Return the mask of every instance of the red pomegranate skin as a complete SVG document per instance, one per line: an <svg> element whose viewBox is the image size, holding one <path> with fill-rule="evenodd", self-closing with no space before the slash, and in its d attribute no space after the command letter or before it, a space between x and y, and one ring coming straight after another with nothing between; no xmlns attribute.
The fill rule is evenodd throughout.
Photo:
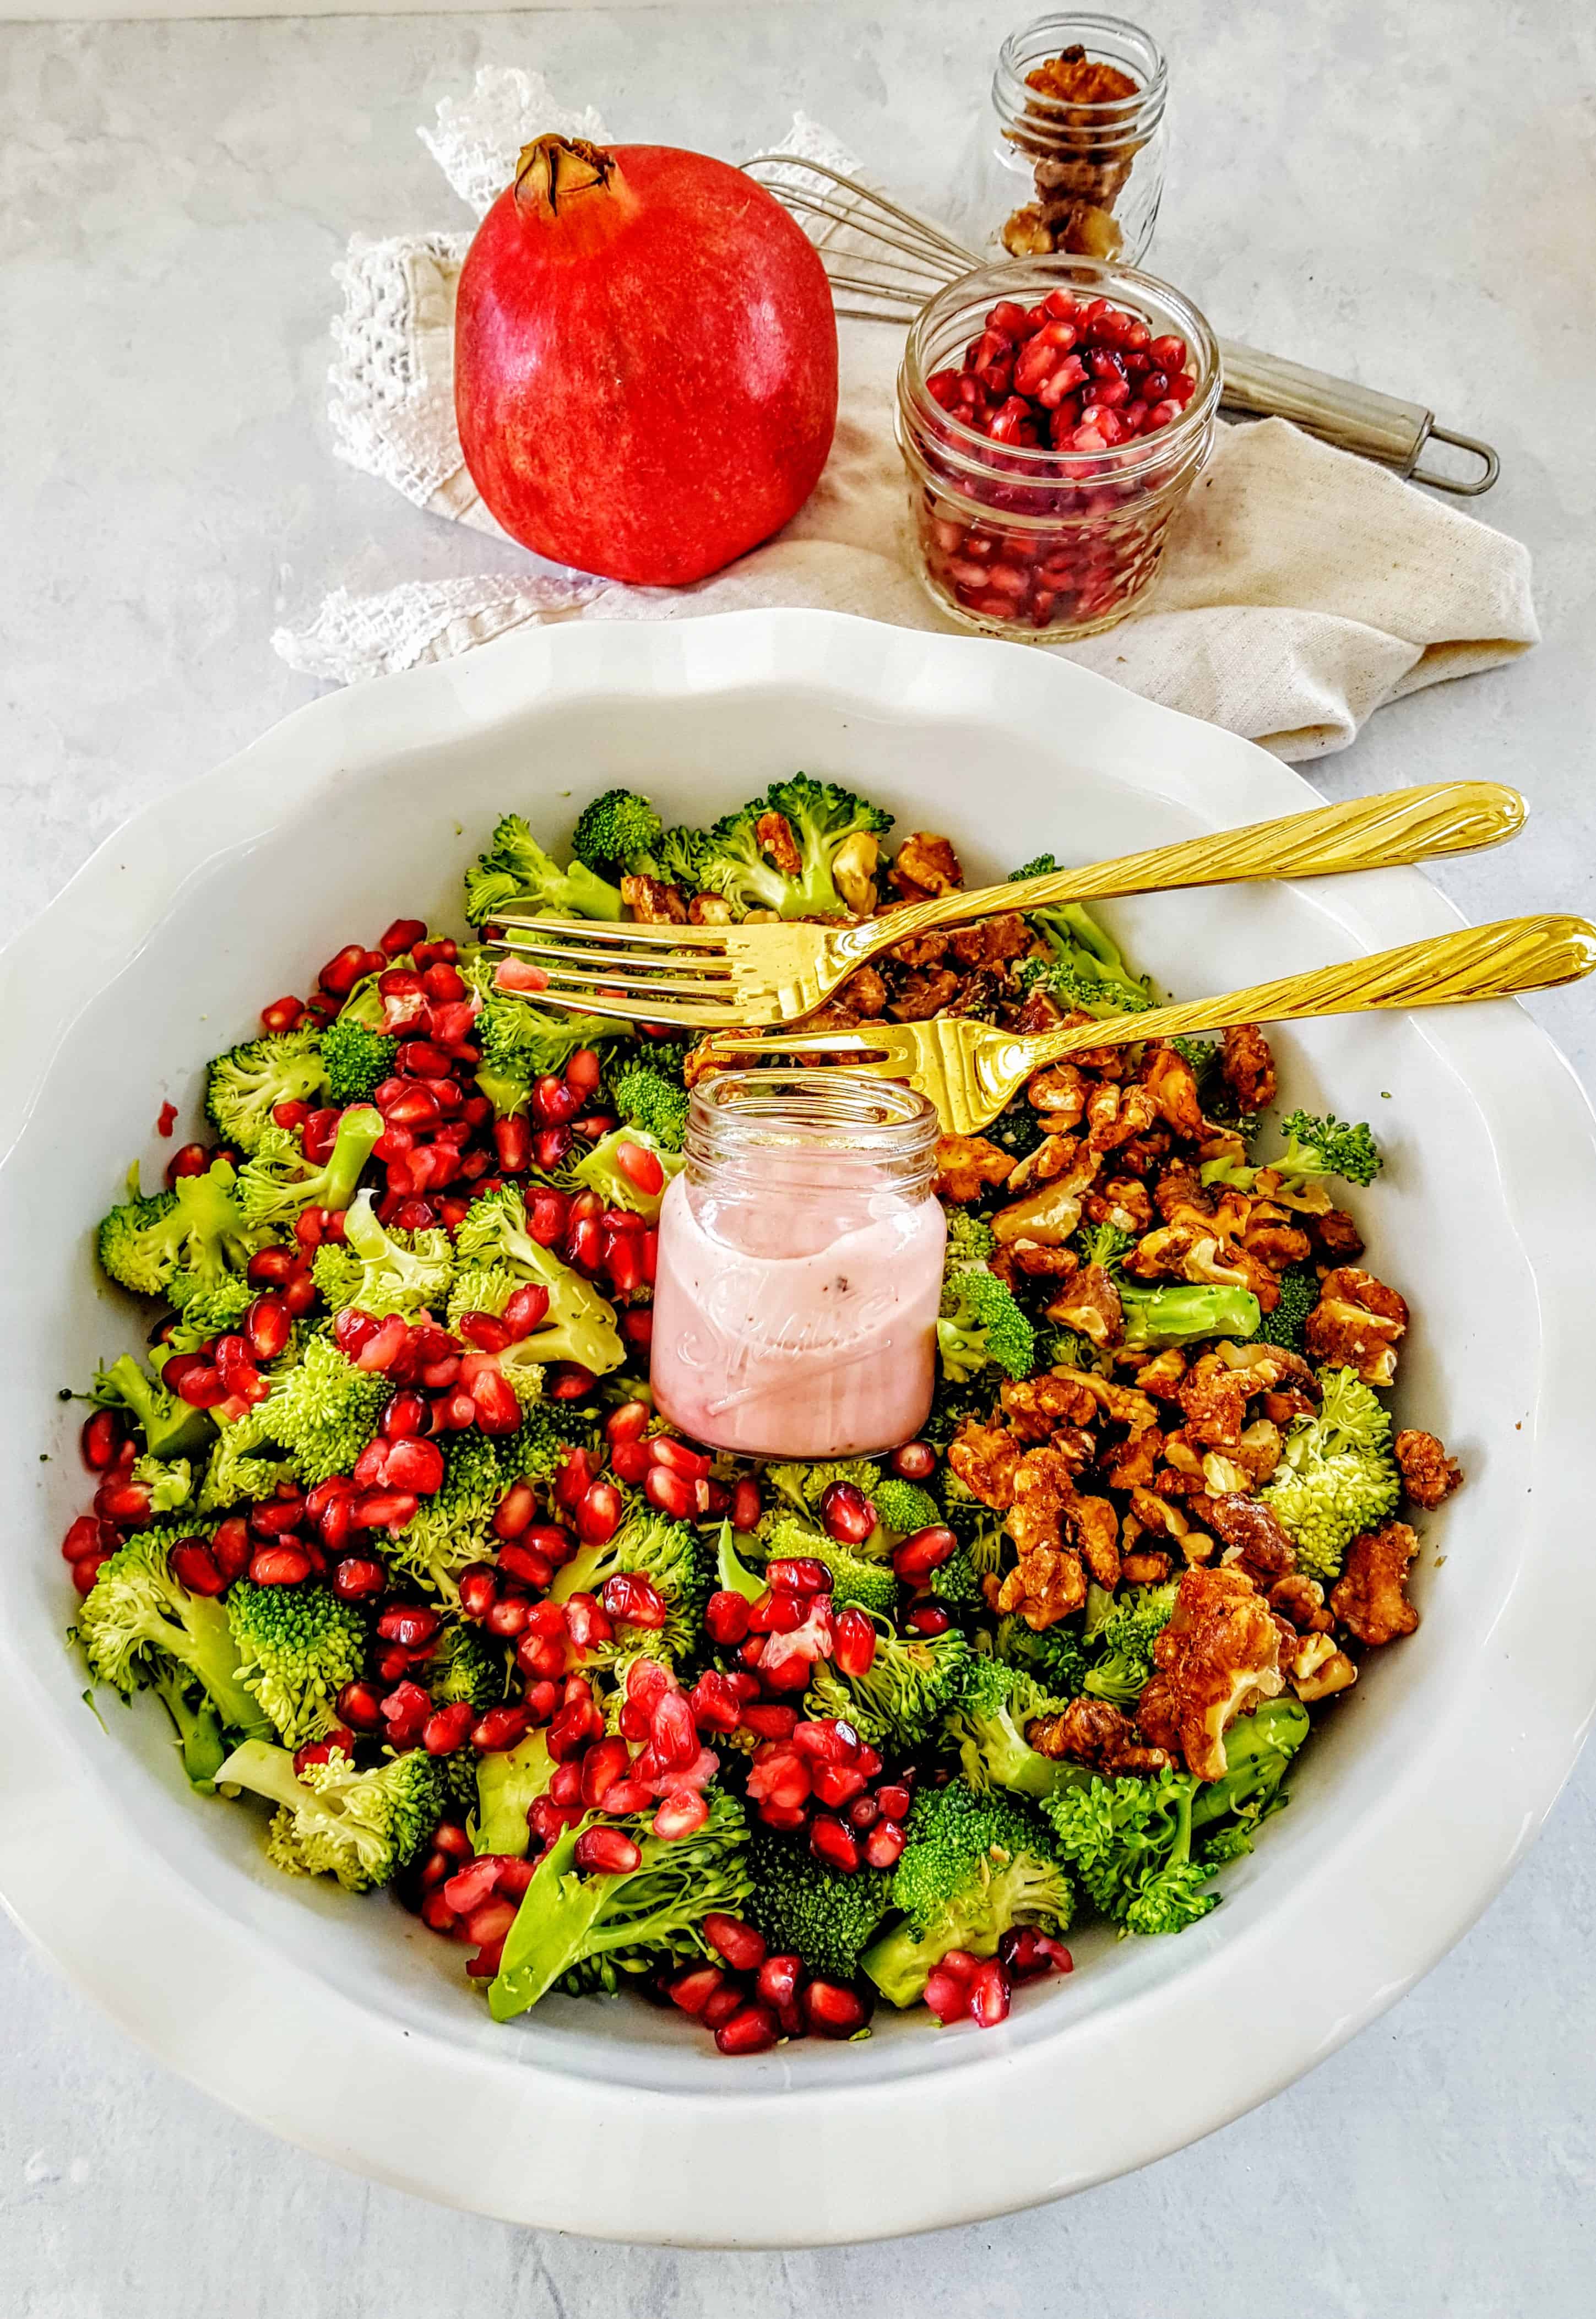
<svg viewBox="0 0 1596 2319"><path fill-rule="evenodd" d="M817 253L780 203L740 171L708 157L653 145L600 149L546 138L523 154L517 183L495 202L474 238L458 284L455 400L464 460L486 506L511 537L546 558L635 584L679 586L715 573L780 529L810 496L829 453L837 410L837 336L829 288Z"/></svg>

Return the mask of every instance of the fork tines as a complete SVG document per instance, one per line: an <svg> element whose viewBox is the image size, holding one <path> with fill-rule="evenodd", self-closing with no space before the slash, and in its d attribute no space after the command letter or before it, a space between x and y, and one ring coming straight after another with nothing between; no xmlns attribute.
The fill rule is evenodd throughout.
<svg viewBox="0 0 1596 2319"><path fill-rule="evenodd" d="M533 995L541 1002L596 1015L705 1027L734 1027L740 1015L739 979L718 928L543 918L500 912L493 926L512 931L518 939L488 940L483 946L494 956L525 961L547 977L546 986Z"/></svg>

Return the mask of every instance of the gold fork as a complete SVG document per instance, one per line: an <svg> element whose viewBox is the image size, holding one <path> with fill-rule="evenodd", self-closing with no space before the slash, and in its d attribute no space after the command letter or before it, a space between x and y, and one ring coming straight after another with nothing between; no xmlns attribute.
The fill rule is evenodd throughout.
<svg viewBox="0 0 1596 2319"><path fill-rule="evenodd" d="M1580 979L1596 968L1596 926L1574 916L1523 916L1450 934L1216 997L1108 1018L1036 1035L1021 1035L952 1015L911 1024L870 1023L850 1031L725 1035L715 1040L717 1052L758 1061L787 1052L848 1058L848 1069L905 1081L935 1104L946 1132L969 1135L987 1125L1036 1070L1080 1051L1107 1045L1216 1031L1238 1024L1278 1022L1349 1012L1411 1008L1504 997Z"/></svg>
<svg viewBox="0 0 1596 2319"><path fill-rule="evenodd" d="M1009 911L1030 911L1062 903L1240 880L1318 876L1405 864L1501 843L1522 827L1528 808L1518 791L1492 782L1437 784L1339 804L1017 882L949 894L846 928L793 923L701 927L564 919L497 911L492 923L536 937L536 942L489 943L492 955L531 960L550 979L537 999L601 1015L713 1030L798 1021L818 1007L844 979L870 958L921 933Z"/></svg>

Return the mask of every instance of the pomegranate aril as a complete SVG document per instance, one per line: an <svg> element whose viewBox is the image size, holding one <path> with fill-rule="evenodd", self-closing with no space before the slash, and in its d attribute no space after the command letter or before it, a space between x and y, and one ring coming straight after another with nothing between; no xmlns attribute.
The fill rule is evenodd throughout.
<svg viewBox="0 0 1596 2319"><path fill-rule="evenodd" d="M503 1705L488 1710L472 1727L470 1736L473 1746L481 1753L501 1752L516 1746L526 1735L528 1725L524 1707Z"/></svg>
<svg viewBox="0 0 1596 2319"><path fill-rule="evenodd" d="M678 1974L665 1984L672 2004L694 2017L700 2017L710 2001L726 1985L725 1976L718 1967L706 1964Z"/></svg>
<svg viewBox="0 0 1596 2319"><path fill-rule="evenodd" d="M798 1992L803 1972L802 1961L796 1954L785 1954L765 1956L758 1969L756 1987L759 1997L776 2010L792 2002Z"/></svg>
<svg viewBox="0 0 1596 2319"><path fill-rule="evenodd" d="M303 1583L311 1575L311 1565L309 1555L298 1547L274 1546L261 1548L252 1556L248 1567L249 1579L257 1585L291 1585Z"/></svg>
<svg viewBox="0 0 1596 2319"><path fill-rule="evenodd" d="M171 1572L180 1584L191 1593L202 1595L215 1596L224 1593L228 1582L217 1566L204 1542L199 1538L181 1539L170 1548L168 1558Z"/></svg>
<svg viewBox="0 0 1596 2319"><path fill-rule="evenodd" d="M882 1819L870 1829L864 1842L864 1858L870 1867L879 1870L890 1869L895 1866L904 1848L906 1839L905 1830L894 1821Z"/></svg>
<svg viewBox="0 0 1596 2319"><path fill-rule="evenodd" d="M978 2027L994 2028L1006 2017L1010 2008L1010 1985L1002 1965L994 1958L979 1965L968 1984L968 1999L969 2014Z"/></svg>
<svg viewBox="0 0 1596 2319"><path fill-rule="evenodd" d="M877 1520L874 1506L853 1484L839 1480L829 1484L821 1496L819 1509L821 1522L828 1536L839 1543L858 1544L867 1540L876 1527Z"/></svg>
<svg viewBox="0 0 1596 2319"><path fill-rule="evenodd" d="M582 1760L581 1770L580 1799L585 1808L591 1809L603 1803L606 1794L627 1771L630 1759L627 1741L618 1736L598 1741L590 1747Z"/></svg>
<svg viewBox="0 0 1596 2319"><path fill-rule="evenodd" d="M545 1372L545 1390L546 1397L552 1400L574 1400L582 1398L592 1390L598 1380L595 1374L582 1365L573 1362L558 1362L551 1365Z"/></svg>
<svg viewBox="0 0 1596 2319"><path fill-rule="evenodd" d="M801 2004L806 2021L812 2033L827 2038L843 2039L853 2036L870 2019L869 2005L857 1990L845 1985L821 1979L811 1980L802 1992Z"/></svg>
<svg viewBox="0 0 1596 2319"><path fill-rule="evenodd" d="M753 1972L765 1959L767 1945L762 1935L743 1920L723 1912L712 1912L704 1918L702 1928L705 1938L735 1972Z"/></svg>
<svg viewBox="0 0 1596 2319"><path fill-rule="evenodd" d="M857 1607L850 1606L839 1615L836 1624L833 1653L837 1668L845 1674L858 1677L868 1673L874 1661L878 1646L877 1630L871 1619Z"/></svg>
<svg viewBox="0 0 1596 2319"><path fill-rule="evenodd" d="M937 1604L921 1604L910 1611L904 1622L906 1632L926 1638L933 1638L946 1633L951 1625L951 1614Z"/></svg>
<svg viewBox="0 0 1596 2319"><path fill-rule="evenodd" d="M288 996L274 1001L261 1010L260 1019L264 1029L269 1033L275 1034L291 1030L300 1023L305 1013L304 1006L295 997Z"/></svg>
<svg viewBox="0 0 1596 2319"><path fill-rule="evenodd" d="M926 2008L942 2026L967 2017L969 2008L969 1984L968 1980L949 1971L944 1963L933 1969L927 1979L924 1998Z"/></svg>
<svg viewBox="0 0 1596 2319"><path fill-rule="evenodd" d="M86 1421L79 1437L84 1465L92 1472L104 1472L113 1465L124 1438L122 1421L113 1410L97 1408Z"/></svg>
<svg viewBox="0 0 1596 2319"><path fill-rule="evenodd" d="M696 1492L692 1483L662 1465L655 1464L649 1466L643 1484L644 1496L652 1506L677 1520L690 1520L696 1511Z"/></svg>
<svg viewBox="0 0 1596 2319"><path fill-rule="evenodd" d="M715 2030L715 2039L718 2051L729 2056L766 2051L777 2043L779 2024L769 2008L760 2004L744 2005Z"/></svg>
<svg viewBox="0 0 1596 2319"><path fill-rule="evenodd" d="M809 1826L809 1843L811 1851L827 1864L845 1873L852 1873L858 1869L860 1858L859 1847L854 1836L840 1820L825 1814L817 1814Z"/></svg>
<svg viewBox="0 0 1596 2319"><path fill-rule="evenodd" d="M628 1874L639 1866L643 1855L637 1844L619 1828L600 1826L586 1828L578 1838L574 1850L575 1865L587 1872Z"/></svg>
<svg viewBox="0 0 1596 2319"><path fill-rule="evenodd" d="M440 1756L451 1754L464 1745L469 1737L474 1711L467 1702L456 1701L436 1710L422 1727L421 1744L428 1753ZM453 1903L463 1908L465 1903Z"/></svg>

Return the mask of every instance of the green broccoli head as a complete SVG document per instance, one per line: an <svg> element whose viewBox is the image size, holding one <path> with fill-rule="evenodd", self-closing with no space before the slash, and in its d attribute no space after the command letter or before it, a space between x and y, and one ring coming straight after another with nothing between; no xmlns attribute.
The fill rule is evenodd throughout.
<svg viewBox="0 0 1596 2319"><path fill-rule="evenodd" d="M296 1778L290 1750L249 1739L233 1752L216 1774L218 1786L238 1786L279 1805L266 1838L266 1856L283 1872L305 1875L332 1874L347 1891L361 1892L389 1882L414 1860L428 1841L445 1809L445 1790L434 1759L417 1748L364 1772L355 1769L347 1756L336 1751L326 1764L311 1764Z"/></svg>
<svg viewBox="0 0 1596 2319"><path fill-rule="evenodd" d="M741 1806L726 1790L708 1791L708 1818L693 1835L672 1840L654 1834L651 1812L601 1822L631 1840L638 1854L637 1866L627 1872L582 1873L576 1865L577 1845L596 1814L564 1833L537 1864L504 1944L499 1974L489 1991L491 2017L501 2022L528 2009L572 1970L623 1951L676 1954L700 1950L703 1918L715 1912L738 1913L748 1895L747 1829Z"/></svg>
<svg viewBox="0 0 1596 2319"><path fill-rule="evenodd" d="M480 1006L472 1028L482 1059L476 1076L479 1091L488 1096L500 1117L527 1109L533 1083L542 1077L559 1075L578 1048L601 1046L625 1034L627 1026L612 1019L539 1006L532 997L500 989L495 981L496 960L484 952L471 952L461 961L461 970Z"/></svg>
<svg viewBox="0 0 1596 2319"><path fill-rule="evenodd" d="M578 860L564 871L537 842L524 818L514 814L504 817L494 828L490 847L466 873L464 883L465 915L473 925L481 925L502 911L616 920L621 916L622 902L618 889Z"/></svg>
<svg viewBox="0 0 1596 2319"><path fill-rule="evenodd" d="M176 1742L187 1780L197 1792L213 1794L216 1775L229 1751L218 1711L207 1694L177 1663L158 1656L152 1657L149 1670L149 1687L160 1700L173 1726Z"/></svg>
<svg viewBox="0 0 1596 2319"><path fill-rule="evenodd" d="M1050 959L1023 959L1016 969L1016 979L1027 994L1039 989L1049 993L1064 1007L1084 1011L1101 1019L1115 1015L1147 1011L1154 1002L1146 981L1133 973L1108 934L1082 904L1064 903L1028 913L1030 923L1050 945Z"/></svg>
<svg viewBox="0 0 1596 2319"><path fill-rule="evenodd" d="M350 1015L347 1008L328 1028L321 1042L329 1102L341 1106L367 1102L382 1082L394 1073L399 1038L372 1027Z"/></svg>
<svg viewBox="0 0 1596 2319"><path fill-rule="evenodd" d="M496 1543L491 1529L491 1518L515 1475L505 1446L518 1436L487 1437L473 1427L451 1435L444 1445L445 1475L438 1492L422 1501L410 1522L390 1537L385 1551L389 1563L420 1586L451 1602L457 1600L459 1574L470 1564L491 1554Z"/></svg>
<svg viewBox="0 0 1596 2319"><path fill-rule="evenodd" d="M338 1727L335 1693L359 1674L365 1656L365 1628L358 1612L321 1584L262 1586L239 1577L226 1597L227 1618L238 1655L239 1676L271 1719L284 1745L293 1749L319 1738Z"/></svg>
<svg viewBox="0 0 1596 2319"><path fill-rule="evenodd" d="M1308 1736L1310 1722L1306 1709L1294 1699L1285 1697L1267 1701L1232 1725L1225 1736L1226 1773L1218 1780L1202 1785L1193 1803L1192 1822L1195 1838L1202 1842L1203 1858L1212 1866L1249 1852L1257 1827L1288 1801L1282 1785L1292 1759Z"/></svg>
<svg viewBox="0 0 1596 2319"><path fill-rule="evenodd" d="M955 1384L972 1382L989 1365L1015 1379L1030 1376L1035 1365L1035 1331L1008 1286L988 1269L958 1267L946 1273L937 1328L939 1357L943 1375Z"/></svg>
<svg viewBox="0 0 1596 2319"><path fill-rule="evenodd" d="M946 1220L946 1247L944 1263L946 1269L983 1268L988 1266L996 1246L994 1232L988 1221L967 1207L949 1206Z"/></svg>
<svg viewBox="0 0 1596 2319"><path fill-rule="evenodd" d="M176 1665L192 1683L200 1686L224 1726L257 1737L266 1737L271 1727L257 1701L239 1678L236 1649L223 1605L216 1598L191 1593L173 1576L168 1551L182 1537L201 1534L172 1523L141 1529L104 1565L77 1615L77 1632L94 1677L128 1696L167 1663Z"/></svg>
<svg viewBox="0 0 1596 2319"><path fill-rule="evenodd" d="M993 1636L994 1651L1001 1660L1028 1674L1050 1694L1064 1701L1080 1694L1084 1685L1087 1662L1079 1629L1072 1622L1060 1622L1037 1633L1022 1618L1011 1615L998 1619Z"/></svg>
<svg viewBox="0 0 1596 2319"><path fill-rule="evenodd" d="M234 1419L218 1418L214 1446L203 1475L197 1502L202 1513L223 1515L239 1504L257 1503L273 1495L281 1482L294 1478L293 1460L278 1454L277 1445L266 1437L257 1405Z"/></svg>
<svg viewBox="0 0 1596 2319"><path fill-rule="evenodd" d="M1162 1584L1132 1588L1113 1602L1085 1638L1091 1662L1081 1686L1086 1692L1125 1709L1132 1707L1152 1675L1152 1646L1173 1613L1179 1582L1171 1580Z"/></svg>
<svg viewBox="0 0 1596 2319"><path fill-rule="evenodd" d="M754 1823L749 1841L748 1863L752 1884L744 1912L776 1954L798 1954L812 1973L844 1983L857 1977L861 1955L880 1926L890 1902L890 1877L887 1872L864 1867L847 1874L818 1860L803 1839Z"/></svg>
<svg viewBox="0 0 1596 2319"><path fill-rule="evenodd" d="M246 1313L261 1292L242 1275L232 1275L209 1288L194 1287L185 1296L175 1322L166 1335L162 1357L194 1350L213 1338L239 1331ZM179 1280L186 1288L189 1277L179 1275Z"/></svg>
<svg viewBox="0 0 1596 2319"><path fill-rule="evenodd" d="M1167 1769L1153 1777L1092 1778L1087 1785L1069 1785L1041 1802L1062 1856L1099 1912L1127 1932L1148 1934L1179 1932L1213 1909L1218 1897L1204 1895L1211 1871L1192 1856L1192 1812L1196 1780Z"/></svg>
<svg viewBox="0 0 1596 2319"><path fill-rule="evenodd" d="M604 879L615 879L624 872L656 874L656 850L664 834L663 820L649 800L635 792L618 788L605 791L583 808L573 832L573 849L580 862Z"/></svg>
<svg viewBox="0 0 1596 2319"><path fill-rule="evenodd" d="M373 1436L393 1388L386 1374L359 1369L324 1335L311 1335L295 1364L274 1376L271 1392L255 1412L261 1439L278 1444L291 1454L300 1478L309 1486L350 1468Z"/></svg>
<svg viewBox="0 0 1596 2319"><path fill-rule="evenodd" d="M758 1535L767 1559L807 1557L817 1561L833 1578L832 1600L837 1610L854 1605L889 1620L897 1609L898 1585L890 1564L865 1559L779 1509L762 1520Z"/></svg>
<svg viewBox="0 0 1596 2319"><path fill-rule="evenodd" d="M685 1087L662 1072L651 1061L639 1060L627 1063L610 1081L610 1099L618 1114L627 1124L646 1133L662 1151L679 1152L683 1149L690 1098Z"/></svg>
<svg viewBox="0 0 1596 2319"><path fill-rule="evenodd" d="M629 1125L612 1130L580 1153L568 1171L571 1182L599 1194L608 1207L627 1208L652 1222L657 1220L666 1187L686 1164L680 1153L659 1142L645 1131ZM639 1153L657 1163L660 1178L657 1189L646 1190L636 1180L637 1173L650 1174Z"/></svg>
<svg viewBox="0 0 1596 2319"><path fill-rule="evenodd" d="M168 1295L180 1277L186 1295L214 1286L244 1269L264 1237L243 1200L241 1184L230 1160L218 1160L203 1174L178 1178L174 1188L145 1199L140 1190L136 1166L130 1173L128 1200L111 1210L98 1228L97 1249L101 1266L112 1279L139 1295ZM282 1131L269 1127L266 1135L280 1135Z"/></svg>
<svg viewBox="0 0 1596 2319"><path fill-rule="evenodd" d="M558 1571L549 1590L550 1600L565 1602L577 1592L598 1595L610 1576L627 1572L646 1578L665 1602L667 1617L664 1628L645 1634L649 1655L673 1662L690 1656L698 1643L706 1593L703 1566L696 1534L689 1523L673 1521L649 1510L627 1519L605 1544L582 1546ZM613 1644L592 1646L589 1657L597 1664L636 1648L636 1633L623 1626Z"/></svg>
<svg viewBox="0 0 1596 2319"><path fill-rule="evenodd" d="M882 1479L882 1468L871 1459L855 1459L810 1462L781 1461L766 1466L763 1479L801 1516L817 1518L824 1493L835 1482L849 1482L871 1502Z"/></svg>
<svg viewBox="0 0 1596 2319"><path fill-rule="evenodd" d="M1266 1163L1283 1175L1306 1179L1335 1176L1359 1187L1370 1185L1384 1163L1367 1123L1351 1125L1330 1115L1316 1116L1299 1109L1289 1114L1281 1124L1288 1140L1285 1151L1278 1160Z"/></svg>
<svg viewBox="0 0 1596 2319"><path fill-rule="evenodd" d="M1259 1333L1261 1313L1258 1299L1248 1289L1229 1284L1175 1284L1149 1288L1121 1282L1119 1288L1124 1331L1123 1341L1128 1345L1179 1345L1221 1336L1251 1340Z"/></svg>
<svg viewBox="0 0 1596 2319"><path fill-rule="evenodd" d="M958 1752L965 1780L974 1788L997 1787L1040 1800L1082 1773L1080 1767L1049 1758L1032 1747L1024 1735L1032 1719L1061 1712L1066 1699L1050 1694L1034 1674L985 1652L971 1655L959 1697L944 1722L944 1735Z"/></svg>
<svg viewBox="0 0 1596 2319"><path fill-rule="evenodd" d="M891 817L834 784L821 784L802 774L771 784L768 793L718 821L708 833L695 867L700 887L724 895L739 915L755 907L773 910L785 919L869 913L862 905L879 858L879 839L891 826Z"/></svg>
<svg viewBox="0 0 1596 2319"><path fill-rule="evenodd" d="M320 1033L311 1028L298 1028L285 1033L268 1034L237 1045L213 1060L208 1067L204 1102L207 1114L223 1140L248 1155L255 1151L277 1105L293 1101L313 1102L327 1083L327 1068L322 1059Z"/></svg>
<svg viewBox="0 0 1596 2319"><path fill-rule="evenodd" d="M464 1703L483 1710L505 1700L507 1683L505 1653L482 1629L453 1622L441 1630L426 1669L427 1688L437 1705Z"/></svg>
<svg viewBox="0 0 1596 2319"><path fill-rule="evenodd" d="M968 1641L956 1626L935 1637L898 1636L881 1619L876 1619L878 1646L870 1666L863 1674L844 1674L834 1665L819 1662L805 1701L806 1711L815 1719L849 1721L870 1744L907 1752L926 1742L959 1694L969 1653Z"/></svg>
<svg viewBox="0 0 1596 2319"><path fill-rule="evenodd" d="M359 1193L346 1212L344 1243L324 1242L312 1259L312 1278L329 1306L335 1309L354 1305L376 1318L397 1313L410 1318L445 1309L454 1272L454 1249L446 1230L431 1228L411 1232L384 1227L376 1217L370 1191Z"/></svg>
<svg viewBox="0 0 1596 2319"><path fill-rule="evenodd" d="M943 1517L935 1499L924 1488L892 1475L885 1475L870 1493L880 1527L900 1538L942 1522Z"/></svg>
<svg viewBox="0 0 1596 2319"><path fill-rule="evenodd" d="M1320 1301L1321 1285L1317 1269L1311 1260L1288 1267L1279 1277L1279 1300L1272 1311L1261 1313L1256 1333L1258 1340L1302 1353L1305 1344L1305 1324L1308 1316Z"/></svg>
<svg viewBox="0 0 1596 2319"><path fill-rule="evenodd" d="M239 1205L250 1227L262 1232L288 1232L306 1208L316 1206L333 1211L347 1210L354 1198L362 1172L385 1127L381 1114L370 1105L355 1105L341 1114L332 1150L323 1164L308 1160L296 1136L274 1125L265 1132L256 1153L245 1165L239 1178Z"/></svg>
<svg viewBox="0 0 1596 2319"><path fill-rule="evenodd" d="M942 1787L925 1786L916 1795L906 1826L907 1841L893 1874L891 1901L906 1921L880 1936L862 1957L863 1969L890 2003L905 2008L920 2000L931 1972L951 1949L990 1957L1005 1932L1021 1922L1041 1925L1050 1933L1067 1928L1074 1901L1071 1888L1049 1831L1022 1802L998 1790L977 1788L957 1775Z"/></svg>
<svg viewBox="0 0 1596 2319"><path fill-rule="evenodd" d="M1391 1418L1375 1394L1350 1368L1325 1367L1317 1372L1322 1397L1316 1415L1298 1418L1287 1431L1279 1463L1258 1494L1280 1520L1295 1548L1298 1569L1329 1587L1339 1577L1346 1548L1359 1532L1375 1528L1393 1511L1401 1493L1401 1476L1391 1448Z"/></svg>
<svg viewBox="0 0 1596 2319"><path fill-rule="evenodd" d="M523 1342L527 1358L541 1362L569 1359L601 1376L621 1365L625 1353L611 1305L584 1278L527 1235L524 1200L512 1185L507 1183L474 1200L455 1233L455 1250L460 1271L449 1305L450 1323L471 1304L461 1301L473 1275L484 1272L510 1273L516 1286L530 1281L548 1288L551 1299L544 1322Z"/></svg>

